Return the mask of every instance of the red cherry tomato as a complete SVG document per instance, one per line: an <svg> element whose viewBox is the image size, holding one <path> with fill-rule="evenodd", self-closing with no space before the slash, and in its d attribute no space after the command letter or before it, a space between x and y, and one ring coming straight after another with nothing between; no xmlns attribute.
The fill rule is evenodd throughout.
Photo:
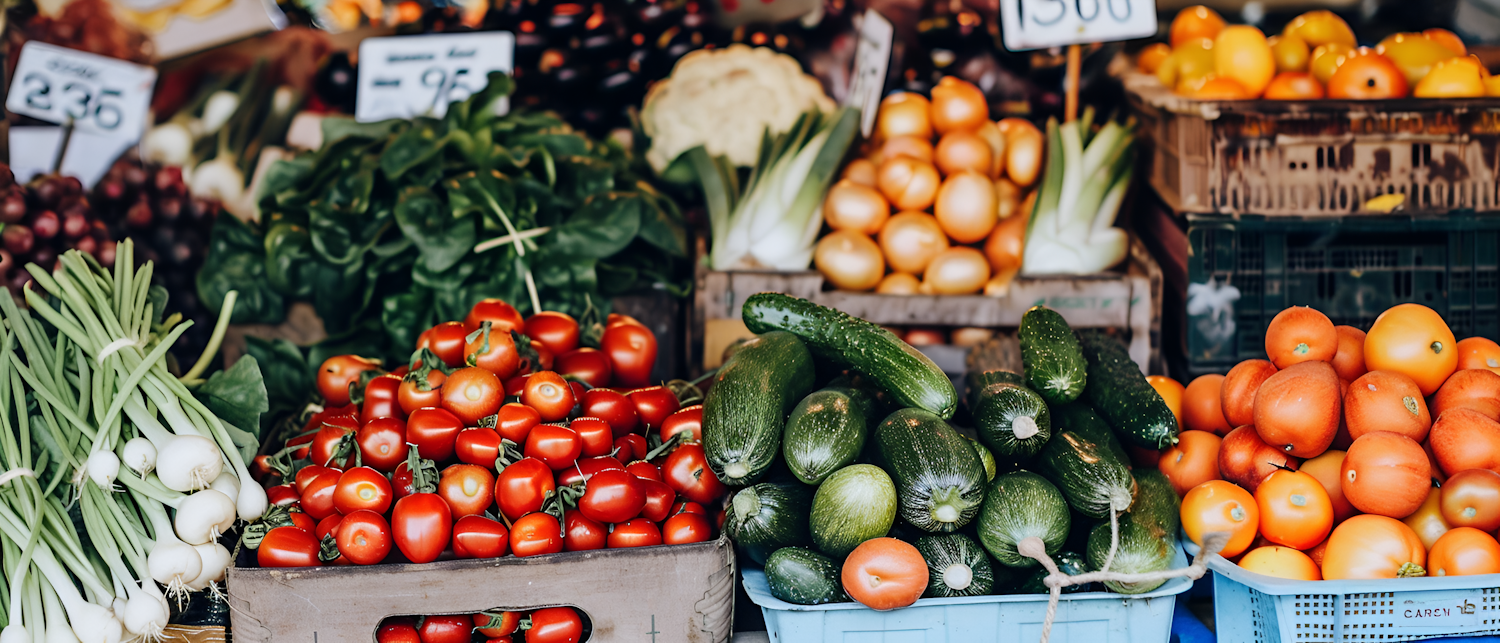
<svg viewBox="0 0 1500 643"><path fill-rule="evenodd" d="M458 517L480 514L487 510L493 502L494 477L487 468L471 464L453 464L442 471L437 493L448 503L454 517Z"/></svg>
<svg viewBox="0 0 1500 643"><path fill-rule="evenodd" d="M582 635L582 619L572 607L554 607L537 610L531 614L532 627L526 633L526 643L578 643Z"/></svg>
<svg viewBox="0 0 1500 643"><path fill-rule="evenodd" d="M370 510L383 515L393 502L391 485L384 475L370 467L356 467L341 473L333 499L334 507L341 513L346 515L359 510Z"/></svg>
<svg viewBox="0 0 1500 643"><path fill-rule="evenodd" d="M337 530L336 541L340 554L351 562L361 565L375 564L383 561L391 551L392 541L390 526L381 514L368 510L359 510L345 516Z"/></svg>
<svg viewBox="0 0 1500 643"><path fill-rule="evenodd" d="M482 636L492 639L498 637L510 636L515 633L523 616L521 612L506 611L495 613L477 613L472 616L475 631Z"/></svg>
<svg viewBox="0 0 1500 643"><path fill-rule="evenodd" d="M671 515L671 507L676 497L676 493L667 484L655 480L643 479L637 479L638 484L645 494L646 500L638 516L659 523Z"/></svg>
<svg viewBox="0 0 1500 643"><path fill-rule="evenodd" d="M336 512L334 504L334 497L342 472L335 469L324 469L312 481L308 483L301 496L300 505L307 514L315 520L321 520Z"/></svg>
<svg viewBox="0 0 1500 643"><path fill-rule="evenodd" d="M488 468L493 468L500 453L501 447L500 435L493 429L480 427L465 429L458 434L455 444L455 452L459 461L468 464L482 466Z"/></svg>
<svg viewBox="0 0 1500 643"><path fill-rule="evenodd" d="M638 460L627 465L625 469L640 479L653 480L659 482L663 480L661 470L659 466L650 462L642 461Z"/></svg>
<svg viewBox="0 0 1500 643"><path fill-rule="evenodd" d="M310 534L316 534L316 527L317 523L307 514L298 507L296 509L288 512L289 518L295 527L302 529Z"/></svg>
<svg viewBox="0 0 1500 643"><path fill-rule="evenodd" d="M304 567L317 566L322 564L319 558L320 546L318 541L311 532L292 526L281 526L273 529L266 533L257 549L257 561L260 567Z"/></svg>
<svg viewBox="0 0 1500 643"><path fill-rule="evenodd" d="M464 428L464 422L452 412L439 408L422 408L412 413L406 424L406 441L416 447L420 457L442 463L452 458L457 437Z"/></svg>
<svg viewBox="0 0 1500 643"><path fill-rule="evenodd" d="M546 346L555 356L578 348L580 332L579 324L574 318L562 312L544 311L526 318L524 334Z"/></svg>
<svg viewBox="0 0 1500 643"><path fill-rule="evenodd" d="M475 334L479 335L465 345L465 361L469 366L482 368L491 372L501 379L508 378L517 372L520 364L520 357L513 338L509 332L498 329L492 325L487 337L482 331Z"/></svg>
<svg viewBox="0 0 1500 643"><path fill-rule="evenodd" d="M649 445L643 436L633 433L616 438L614 446L619 450L615 456L625 462L629 462L644 459L649 452Z"/></svg>
<svg viewBox="0 0 1500 643"><path fill-rule="evenodd" d="M567 551L581 551L602 549L606 547L608 532L607 527L586 517L576 509L567 509L565 513L565 547Z"/></svg>
<svg viewBox="0 0 1500 643"><path fill-rule="evenodd" d="M336 537L344 515L335 512L319 521L313 530L313 533L320 542L331 535Z"/></svg>
<svg viewBox="0 0 1500 643"><path fill-rule="evenodd" d="M607 547L612 548L627 548L660 545L662 541L662 533L656 524L645 518L636 518L615 525L607 540Z"/></svg>
<svg viewBox="0 0 1500 643"><path fill-rule="evenodd" d="M562 552L565 547L560 524L552 515L540 511L526 515L513 523L510 536L511 551L518 557L524 557Z"/></svg>
<svg viewBox="0 0 1500 643"><path fill-rule="evenodd" d="M376 634L376 643L420 643L419 635L415 627L415 621L404 618L391 618L382 623Z"/></svg>
<svg viewBox="0 0 1500 643"><path fill-rule="evenodd" d="M504 396L500 380L493 372L477 367L471 367L456 370L447 378L442 389L442 406L462 421L465 426L477 426L483 418L495 414L501 406Z"/></svg>
<svg viewBox="0 0 1500 643"><path fill-rule="evenodd" d="M408 415L420 408L441 406L441 388L446 380L446 375L441 370L431 369L424 380L420 379L413 374L403 381L398 391L398 402L404 413Z"/></svg>
<svg viewBox="0 0 1500 643"><path fill-rule="evenodd" d="M541 417L534 408L515 402L503 405L498 412L496 429L500 437L509 440L517 445L524 445L531 430L541 423Z"/></svg>
<svg viewBox="0 0 1500 643"><path fill-rule="evenodd" d="M581 456L586 457L595 457L607 455L613 450L613 435L610 425L604 420L593 417L579 417L570 423L569 428L573 429L578 435L582 444Z"/></svg>
<svg viewBox="0 0 1500 643"><path fill-rule="evenodd" d="M607 327L601 340L601 349L609 358L614 383L619 386L629 388L636 388L648 386L657 356L657 343L655 335L648 329L641 325L623 323Z"/></svg>
<svg viewBox="0 0 1500 643"><path fill-rule="evenodd" d="M315 464L311 464L298 470L294 477L294 486L299 496L305 493L309 484L325 471L330 470L330 468Z"/></svg>
<svg viewBox="0 0 1500 643"><path fill-rule="evenodd" d="M393 472L391 478L394 498L397 500L416 493L414 486L414 477L406 462L401 462Z"/></svg>
<svg viewBox="0 0 1500 643"><path fill-rule="evenodd" d="M504 516L513 522L526 514L539 511L548 493L556 489L552 470L545 464L534 458L525 458L507 467L498 474L495 486L494 495Z"/></svg>
<svg viewBox="0 0 1500 643"><path fill-rule="evenodd" d="M406 438L407 429L404 420L394 417L384 417L372 420L360 427L356 434L356 441L364 464L383 472L390 472L407 459L408 449Z"/></svg>
<svg viewBox="0 0 1500 643"><path fill-rule="evenodd" d="M472 627L472 618L468 615L430 615L423 618L422 623L418 630L421 643L470 643Z"/></svg>
<svg viewBox="0 0 1500 643"><path fill-rule="evenodd" d="M428 493L419 493L402 498L395 503L391 519L392 531L396 545L407 559L415 563L431 562L437 559L449 542L453 523L451 510L440 495Z"/></svg>
<svg viewBox="0 0 1500 643"><path fill-rule="evenodd" d="M340 416L326 420L313 439L309 456L314 464L334 467L342 469L353 465L355 459L353 449L349 449L347 454L335 460L337 450L346 445L345 436L351 436L357 432L359 422L355 418Z"/></svg>
<svg viewBox="0 0 1500 643"><path fill-rule="evenodd" d="M524 328L524 320L516 309L505 301L495 298L488 298L476 303L466 316L463 323L471 331L480 329L481 324L486 321L491 322L493 329L508 333L513 330L521 332Z"/></svg>
<svg viewBox="0 0 1500 643"><path fill-rule="evenodd" d="M524 389L530 374L517 375L506 380L505 379L503 387L507 398L519 398Z"/></svg>
<svg viewBox="0 0 1500 643"><path fill-rule="evenodd" d="M680 501L673 504L670 514L674 515L680 513L695 513L706 516L709 514L704 507L698 503L690 501Z"/></svg>
<svg viewBox="0 0 1500 643"><path fill-rule="evenodd" d="M557 487L570 486L584 481L588 477L603 470L624 470L624 466L615 458L610 456L603 456L591 458L582 458L577 461L574 467L567 468L556 472Z"/></svg>
<svg viewBox="0 0 1500 643"><path fill-rule="evenodd" d="M399 390L403 382L401 377L389 373L375 377L366 385L361 413L361 423L367 423L376 418L395 417L404 418L407 414L399 405Z"/></svg>
<svg viewBox="0 0 1500 643"><path fill-rule="evenodd" d="M464 351L469 331L461 322L444 322L430 329L429 343L427 347L450 368L456 368L464 365Z"/></svg>
<svg viewBox="0 0 1500 643"><path fill-rule="evenodd" d="M689 443L678 447L667 457L662 467L664 479L673 489L686 498L707 506L715 502L726 492L726 488L709 467L702 446L698 444Z"/></svg>
<svg viewBox="0 0 1500 643"><path fill-rule="evenodd" d="M607 386L611 383L612 373L609 357L599 350L585 347L557 355L554 364L556 372L576 378L595 388Z"/></svg>
<svg viewBox="0 0 1500 643"><path fill-rule="evenodd" d="M662 540L664 544L672 545L705 542L712 538L712 528L705 516L694 513L681 513L672 516L666 520L662 528Z"/></svg>
<svg viewBox="0 0 1500 643"><path fill-rule="evenodd" d="M683 408L667 417L661 424L660 438L664 442L677 433L682 432L689 433L682 439L696 442L702 442L702 424L703 406L699 404Z"/></svg>
<svg viewBox="0 0 1500 643"><path fill-rule="evenodd" d="M606 470L594 474L585 481L585 492L578 504L579 510L588 518L603 523L619 523L638 516L646 501L645 493L637 478L626 471Z"/></svg>
<svg viewBox="0 0 1500 643"><path fill-rule="evenodd" d="M534 428L527 437L523 453L527 458L536 458L555 471L571 467L582 452L582 443L577 433L566 427L548 424L542 424Z"/></svg>
<svg viewBox="0 0 1500 643"><path fill-rule="evenodd" d="M630 392L627 396L635 406L641 421L649 428L656 428L661 427L666 419L680 409L680 404L675 394L663 386L653 386L648 388L638 389Z"/></svg>
<svg viewBox="0 0 1500 643"><path fill-rule="evenodd" d="M535 340L531 340L530 347L537 354L534 361L529 357L521 360L521 364L518 368L518 373L530 373L540 371L552 371L555 363L555 354L543 344Z"/></svg>
<svg viewBox="0 0 1500 643"><path fill-rule="evenodd" d="M288 484L284 484L271 487L266 489L267 501L270 506L285 506L295 504L300 500L300 496L292 485Z"/></svg>
<svg viewBox="0 0 1500 643"><path fill-rule="evenodd" d="M602 419L610 424L614 436L618 437L630 433L636 429L639 419L634 404L624 394L608 389L595 388L584 392L580 397L583 415Z"/></svg>
<svg viewBox="0 0 1500 643"><path fill-rule="evenodd" d="M576 403L572 389L564 379L555 372L540 372L530 375L521 394L521 402L537 410L543 421L553 422L565 419L572 410Z"/></svg>
<svg viewBox="0 0 1500 643"><path fill-rule="evenodd" d="M316 384L319 392L327 402L326 406L341 406L349 404L349 384L359 379L363 372L380 368L380 361L373 359L365 358L354 355L339 355L326 359L319 368Z"/></svg>
<svg viewBox="0 0 1500 643"><path fill-rule="evenodd" d="M321 426L321 421L308 430L314 431L310 434L300 435L286 441L286 447L291 448L302 444L302 447L293 452L293 459L310 459L310 455L311 443L315 437L317 428Z"/></svg>
<svg viewBox="0 0 1500 643"><path fill-rule="evenodd" d="M507 554L509 547L509 532L505 526L498 521L479 515L468 515L459 519L454 526L453 531L452 549L458 558L497 558Z"/></svg>

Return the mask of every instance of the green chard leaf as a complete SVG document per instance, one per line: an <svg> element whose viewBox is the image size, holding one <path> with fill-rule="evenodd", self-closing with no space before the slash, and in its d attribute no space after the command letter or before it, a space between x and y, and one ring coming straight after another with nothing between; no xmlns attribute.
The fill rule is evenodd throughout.
<svg viewBox="0 0 1500 643"><path fill-rule="evenodd" d="M262 374L255 356L246 354L227 370L216 372L193 392L194 396L222 420L246 464L252 461L260 446L260 415L270 410L269 396Z"/></svg>

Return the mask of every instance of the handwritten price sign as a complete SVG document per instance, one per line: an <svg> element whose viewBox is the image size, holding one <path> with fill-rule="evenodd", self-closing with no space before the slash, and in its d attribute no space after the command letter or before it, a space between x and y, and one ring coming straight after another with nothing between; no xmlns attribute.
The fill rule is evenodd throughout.
<svg viewBox="0 0 1500 643"><path fill-rule="evenodd" d="M849 91L844 104L861 109L861 129L864 136L868 137L872 131L885 83L892 47L894 32L893 24L873 9L865 10L860 31L860 38L856 48L854 67Z"/></svg>
<svg viewBox="0 0 1500 643"><path fill-rule="evenodd" d="M463 100L487 86L486 76L490 71L512 72L515 37L508 31L371 38L362 41L359 50L359 73L356 98L356 120L363 122L419 116L443 117L450 102Z"/></svg>
<svg viewBox="0 0 1500 643"><path fill-rule="evenodd" d="M1133 39L1155 35L1157 24L1154 0L1002 0L1000 12L1005 46L1014 51L1045 48L1065 45Z"/></svg>
<svg viewBox="0 0 1500 643"><path fill-rule="evenodd" d="M144 131L150 100L157 73L155 68L30 40L23 46L6 101L6 108L11 112L58 124L72 123L77 130L118 136L137 141Z"/></svg>

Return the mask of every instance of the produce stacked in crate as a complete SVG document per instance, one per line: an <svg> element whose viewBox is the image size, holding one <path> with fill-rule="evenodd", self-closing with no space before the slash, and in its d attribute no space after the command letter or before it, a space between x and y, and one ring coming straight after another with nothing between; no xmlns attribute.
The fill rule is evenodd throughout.
<svg viewBox="0 0 1500 643"><path fill-rule="evenodd" d="M1257 573L1298 580L1384 579L1500 573L1500 547L1494 535L1500 524L1500 434L1500 346L1482 337L1457 341L1440 315L1419 304L1400 304L1382 313L1368 332L1333 324L1319 310L1300 307L1287 308L1270 323L1264 343L1268 359L1243 360L1225 376L1205 374L1182 391L1183 432L1177 445L1161 453L1160 468L1183 499L1181 520L1187 537L1197 542L1206 532L1227 531L1233 534L1222 555Z"/></svg>
<svg viewBox="0 0 1500 643"><path fill-rule="evenodd" d="M494 610L470 614L429 615L418 617L402 616L385 619L375 633L376 643L469 643L481 636L486 643L510 643L518 639L533 643L575 643L588 639L591 628L583 613L567 606L545 608L527 612Z"/></svg>
<svg viewBox="0 0 1500 643"><path fill-rule="evenodd" d="M703 435L708 464L725 484L741 488L731 498L723 528L755 562L764 564L772 595L783 601L810 605L854 599L877 610L904 607L921 598L1047 592L1039 562L1018 552L1022 539L1040 537L1049 556L1070 573L1101 569L1132 574L1168 570L1177 551L1178 499L1166 477L1156 470L1130 470L1124 443L1155 450L1175 444L1178 427L1171 410L1146 380L1118 340L1098 330L1074 331L1052 310L1037 306L1027 313L1020 328L1025 374L997 371L971 374L965 414L978 440L950 424L961 404L952 383L931 361L884 328L784 294L752 295L742 311L746 325L760 334L737 349L718 372L704 404ZM1162 581L1105 584L1108 590L1126 594L1149 592Z"/></svg>

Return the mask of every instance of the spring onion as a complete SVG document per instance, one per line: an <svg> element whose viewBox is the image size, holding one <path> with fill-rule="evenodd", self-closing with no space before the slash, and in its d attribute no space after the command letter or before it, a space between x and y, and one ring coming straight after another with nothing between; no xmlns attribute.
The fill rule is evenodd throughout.
<svg viewBox="0 0 1500 643"><path fill-rule="evenodd" d="M1124 259L1128 249L1128 236L1113 225L1131 181L1133 170L1133 125L1110 121L1091 136L1091 111L1082 119L1059 126L1054 118L1047 123L1047 164L1026 239L1021 274L1092 274L1108 269Z"/></svg>

